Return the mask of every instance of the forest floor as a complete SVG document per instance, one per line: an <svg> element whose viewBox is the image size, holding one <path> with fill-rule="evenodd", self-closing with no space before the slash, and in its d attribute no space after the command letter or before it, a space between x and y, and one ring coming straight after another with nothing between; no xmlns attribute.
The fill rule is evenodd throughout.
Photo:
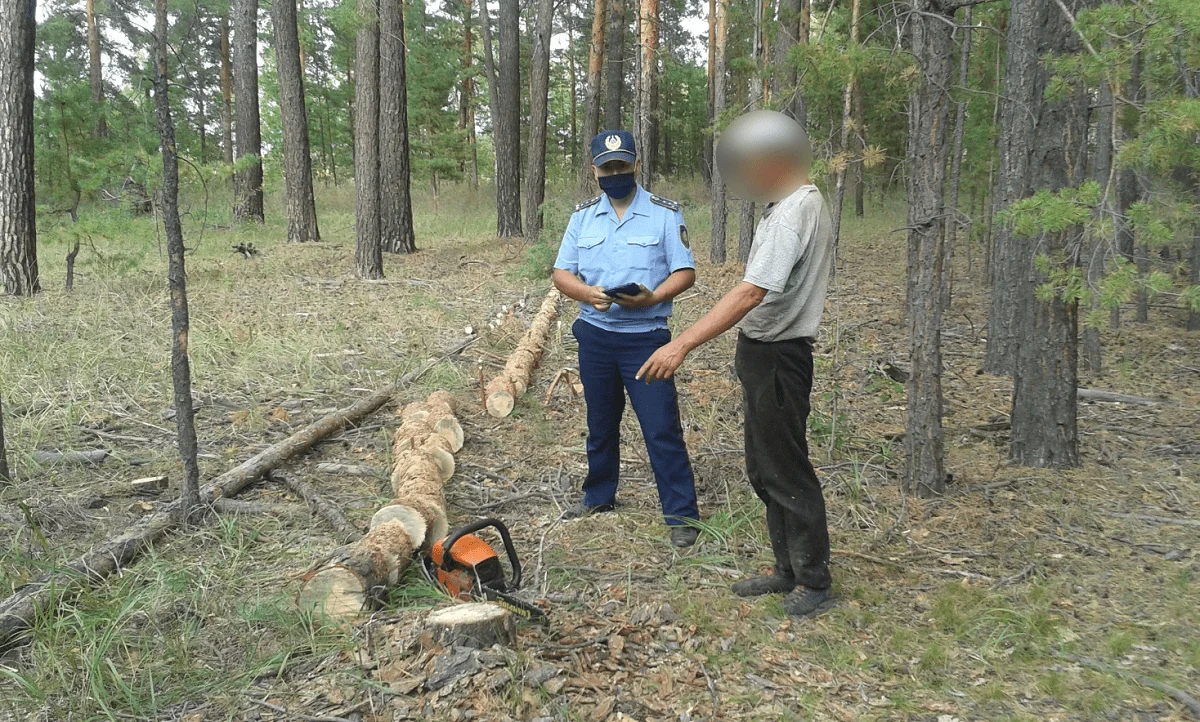
<svg viewBox="0 0 1200 722"><path fill-rule="evenodd" d="M564 386L546 398L555 372L576 365L569 306L533 384L508 420L483 414L478 385L514 347L549 284L529 279L550 250L494 240L489 199L459 190L419 205L419 254L386 260L387 283L354 281L352 198L341 189L321 196L323 243L288 247L279 221L258 230L208 226L200 240L200 203L188 206L191 348L203 477L210 479L301 426L390 382L461 342L469 325L479 338L462 353L439 361L398 402L442 388L457 394L467 441L446 491L458 522L486 512L508 522L526 566L526 594L552 604L550 628L523 627L515 650L480 655L433 648L418 635L425 610L449 603L413 566L388 606L350 633L300 615L292 602L302 574L337 542L286 490L261 482L239 498L294 505L295 515L222 517L166 540L124 573L36 621L29 643L0 659L0 719L29 720L642 720L1184 720L1188 710L1137 676L1200 694L1200 337L1180 330L1181 311L1155 306L1149 322L1104 331L1105 371L1083 376L1086 387L1156 398L1157 405L1081 403L1082 467L1068 472L1016 469L1005 462L1011 381L980 374L987 318L978 267L956 262L955 299L944 329L949 493L932 502L902 495L898 481L905 390L884 373L885 364L905 365L903 207L869 204L866 219L848 218L818 354L811 437L830 512L837 607L815 620L789 621L775 599L738 600L727 585L771 565L760 506L743 478L740 390L732 373L732 337L693 353L679 377L687 438L698 480L704 531L697 547L679 553L668 545L643 445L631 414L625 419L620 513L560 522L586 471L584 405ZM0 385L15 485L0 491L0 595L11 590L175 496L180 478L171 411L166 273L150 221L85 216L77 227L58 225L42 233L44 293L32 300L0 300ZM294 460L290 467L362 525L385 500L391 408ZM708 211L697 188L661 188L684 203L699 262L699 284L677 303L676 323L692 322L737 281L737 270L707 264ZM112 455L95 467L38 467L32 451L101 449ZM122 496L117 482L168 473L171 488L147 499ZM83 238L73 293L60 291L66 243ZM377 468L378 478L321 475L316 463L334 461ZM262 253L247 259L229 249L251 241Z"/></svg>

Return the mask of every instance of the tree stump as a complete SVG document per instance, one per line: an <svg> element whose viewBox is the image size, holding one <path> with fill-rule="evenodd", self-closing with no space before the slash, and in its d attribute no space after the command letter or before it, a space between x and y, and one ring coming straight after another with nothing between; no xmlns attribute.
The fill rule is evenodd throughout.
<svg viewBox="0 0 1200 722"><path fill-rule="evenodd" d="M426 619L426 627L431 633L435 641L447 647L462 646L483 649L498 644L509 647L514 645L516 637L516 624L513 615L498 605L491 603L473 603L455 605L431 612Z"/></svg>

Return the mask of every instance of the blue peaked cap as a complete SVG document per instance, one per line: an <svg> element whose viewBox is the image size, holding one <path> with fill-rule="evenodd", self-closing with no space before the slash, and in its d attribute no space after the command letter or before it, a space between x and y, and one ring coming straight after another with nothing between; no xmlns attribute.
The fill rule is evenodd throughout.
<svg viewBox="0 0 1200 722"><path fill-rule="evenodd" d="M627 131L621 130L603 131L593 138L591 142L591 151L593 158L593 165L598 166L611 161L618 160L632 162L636 161L636 148L633 135Z"/></svg>

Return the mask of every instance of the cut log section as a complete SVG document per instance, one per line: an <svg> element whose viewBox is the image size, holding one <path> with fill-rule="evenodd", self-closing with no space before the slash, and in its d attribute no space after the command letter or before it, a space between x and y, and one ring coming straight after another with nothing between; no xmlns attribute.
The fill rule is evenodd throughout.
<svg viewBox="0 0 1200 722"><path fill-rule="evenodd" d="M378 524L359 541L342 549L321 569L310 573L303 582L297 601L301 608L338 621L351 621L369 604L381 598L387 588L394 586L411 561L416 546L405 525L396 519Z"/></svg>
<svg viewBox="0 0 1200 722"><path fill-rule="evenodd" d="M551 289L543 301L528 330L506 362L504 371L489 382L485 390L485 406L491 416L501 418L508 416L514 408L516 398L524 394L530 385L533 373L540 361L558 315L561 295L556 289Z"/></svg>
<svg viewBox="0 0 1200 722"><path fill-rule="evenodd" d="M482 649L489 648L496 644L512 647L516 639L516 624L513 615L495 603L463 603L431 612L426 619L426 627L436 642L448 647L463 646Z"/></svg>
<svg viewBox="0 0 1200 722"><path fill-rule="evenodd" d="M425 401L408 404L397 414L404 422L394 435L391 480L394 500L375 513L367 535L357 542L339 550L320 568L305 577L297 601L302 609L318 611L327 617L343 621L350 621L366 607L382 598L387 588L395 585L416 549L429 547L449 533L443 487L454 471L453 452L462 446L462 429L454 415L455 399L445 392L434 392Z"/></svg>

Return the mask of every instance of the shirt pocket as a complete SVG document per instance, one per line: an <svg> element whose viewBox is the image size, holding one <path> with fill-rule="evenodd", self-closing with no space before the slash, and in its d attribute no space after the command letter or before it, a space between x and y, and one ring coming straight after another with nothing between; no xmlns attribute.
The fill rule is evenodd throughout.
<svg viewBox="0 0 1200 722"><path fill-rule="evenodd" d="M578 259L578 267L580 275L585 277L585 282L590 282L587 277L593 275L602 270L603 263L601 258L603 250L602 245L605 240L605 236L582 236L577 239Z"/></svg>
<svg viewBox="0 0 1200 722"><path fill-rule="evenodd" d="M626 240L626 253L629 266L638 269L652 271L660 271L665 264L665 259L663 255L663 248L660 236L641 235L643 236L629 236Z"/></svg>

